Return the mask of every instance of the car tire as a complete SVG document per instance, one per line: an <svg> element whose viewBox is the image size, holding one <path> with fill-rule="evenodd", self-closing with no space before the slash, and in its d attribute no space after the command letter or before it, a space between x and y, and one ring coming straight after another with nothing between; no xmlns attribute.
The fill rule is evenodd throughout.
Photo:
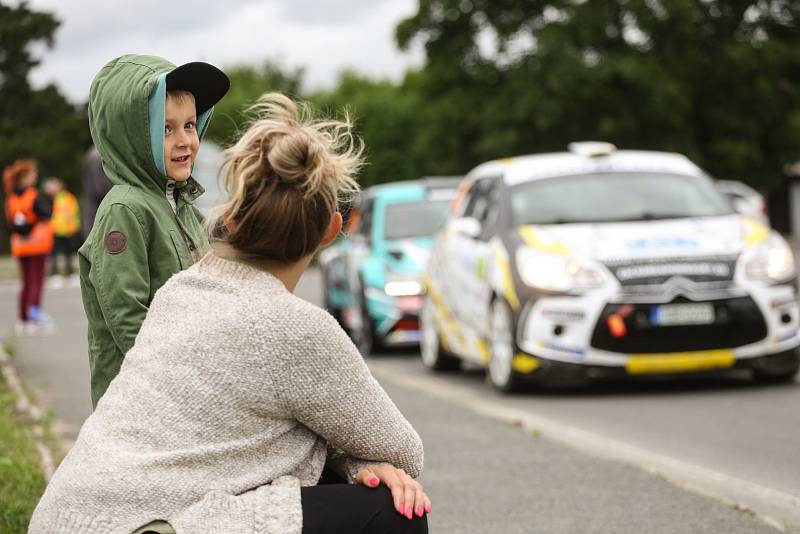
<svg viewBox="0 0 800 534"><path fill-rule="evenodd" d="M420 351L423 364L430 370L439 372L450 371L457 371L460 367L460 361L448 352L442 347L440 334L436 326L433 314L433 305L429 297L426 297L420 314L420 322L421 334Z"/></svg>
<svg viewBox="0 0 800 534"><path fill-rule="evenodd" d="M522 384L521 376L513 369L513 357L516 352L515 333L513 313L509 304L501 298L497 298L492 301L490 308L490 319L489 360L486 373L487 381L496 389L502 392L507 393L519 390Z"/></svg>
<svg viewBox="0 0 800 534"><path fill-rule="evenodd" d="M347 331L347 329L343 319L343 311L332 303L329 297L329 292L331 285L329 280L329 276L326 270L322 268L323 290L323 301L324 307L336 320L345 331Z"/></svg>
<svg viewBox="0 0 800 534"><path fill-rule="evenodd" d="M770 359L779 361L779 365L769 365L754 367L753 372L754 378L758 381L764 383L785 383L792 382L800 369L800 349L789 351L775 355Z"/></svg>
<svg viewBox="0 0 800 534"><path fill-rule="evenodd" d="M356 346L364 358L369 357L379 349L380 344L377 338L373 320L369 314L363 289L363 282L359 296L359 300L360 326L352 337Z"/></svg>

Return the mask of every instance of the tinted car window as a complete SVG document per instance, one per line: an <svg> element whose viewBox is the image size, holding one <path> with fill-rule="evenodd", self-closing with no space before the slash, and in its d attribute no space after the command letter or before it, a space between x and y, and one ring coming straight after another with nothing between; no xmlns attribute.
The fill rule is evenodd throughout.
<svg viewBox="0 0 800 534"><path fill-rule="evenodd" d="M448 200L438 201L409 202L388 204L386 208L385 238L388 240L421 237L430 237L438 230L444 218L449 204Z"/></svg>
<svg viewBox="0 0 800 534"><path fill-rule="evenodd" d="M546 224L643 220L724 215L733 213L729 203L714 188L709 180L699 177L658 173L598 173L537 180L516 185L510 191L513 216L516 224Z"/></svg>

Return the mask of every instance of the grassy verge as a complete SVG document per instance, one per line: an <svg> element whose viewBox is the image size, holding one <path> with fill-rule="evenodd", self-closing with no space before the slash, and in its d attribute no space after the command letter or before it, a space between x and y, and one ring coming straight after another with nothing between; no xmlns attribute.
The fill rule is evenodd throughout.
<svg viewBox="0 0 800 534"><path fill-rule="evenodd" d="M45 479L39 468L39 462L30 425L18 418L14 410L16 399L0 376L0 534L24 534L27 530L30 517L46 485Z"/></svg>

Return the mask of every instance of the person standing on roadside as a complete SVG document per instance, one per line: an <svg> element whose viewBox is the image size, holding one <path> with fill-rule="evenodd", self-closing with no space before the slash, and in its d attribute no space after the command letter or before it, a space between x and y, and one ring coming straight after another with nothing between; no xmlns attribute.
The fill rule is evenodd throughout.
<svg viewBox="0 0 800 534"><path fill-rule="evenodd" d="M84 157L83 170L82 176L83 180L83 192L81 206L81 212L82 216L81 225L81 234L82 240L85 240L88 236L94 223L97 210L103 199L113 185L104 170L100 155L96 147L92 145Z"/></svg>
<svg viewBox="0 0 800 534"><path fill-rule="evenodd" d="M192 176L193 166L216 103L226 94L231 82L222 71L208 63L192 62L177 67L163 58L141 55L125 55L108 62L96 76L91 86L88 111L91 134L113 186L99 206L91 232L79 250L80 283L88 327L91 398L94 407L119 371L126 353L132 347L156 291L174 274L189 267L200 258L208 243L202 217L194 202L204 191Z"/></svg>
<svg viewBox="0 0 800 534"><path fill-rule="evenodd" d="M34 160L27 159L17 161L4 169L3 179L7 197L5 209L7 222L10 228L12 256L18 259L20 267L21 287L18 304L18 321L15 327L17 333L21 335L30 335L40 331L48 332L53 326L49 318L41 309L43 286L48 258L53 248L53 233L50 221L52 206L48 198L37 190L38 168Z"/></svg>
<svg viewBox="0 0 800 534"><path fill-rule="evenodd" d="M64 282L68 281L75 285L79 283L78 279L73 277L75 257L77 250L80 226L80 211L76 197L64 187L64 183L61 179L55 177L45 180L44 187L45 194L52 199L53 204L51 223L54 234L54 245L52 257L50 287L56 287L63 286ZM59 257L63 258L63 275L59 265Z"/></svg>

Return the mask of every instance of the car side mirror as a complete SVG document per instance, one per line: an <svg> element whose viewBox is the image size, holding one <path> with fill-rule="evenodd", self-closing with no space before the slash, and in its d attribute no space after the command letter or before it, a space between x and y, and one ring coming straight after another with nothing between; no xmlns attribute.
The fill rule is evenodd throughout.
<svg viewBox="0 0 800 534"><path fill-rule="evenodd" d="M473 239L478 237L481 232L481 226L478 220L472 217L460 217L451 221L450 226L451 230L460 235Z"/></svg>

